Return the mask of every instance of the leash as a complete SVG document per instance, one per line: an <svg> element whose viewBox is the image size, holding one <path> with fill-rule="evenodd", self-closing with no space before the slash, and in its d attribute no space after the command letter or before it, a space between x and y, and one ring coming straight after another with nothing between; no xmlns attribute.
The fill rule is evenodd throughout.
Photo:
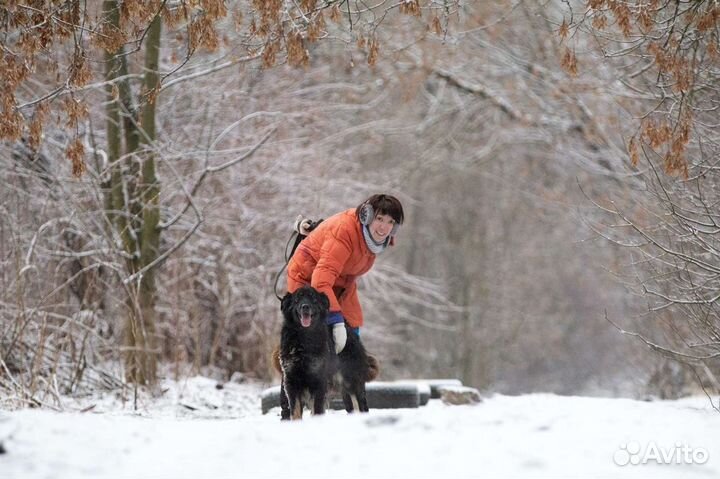
<svg viewBox="0 0 720 479"><path fill-rule="evenodd" d="M274 283L274 293L276 297L279 301L282 301L282 297L278 293L277 289L280 278L282 274L288 266L289 261L297 246L301 240L300 236L302 236L294 230L287 242L284 250L285 252L285 260L284 264L281 269L276 275ZM293 247L292 252L288 256L288 247L293 240L295 238L295 243Z"/></svg>
<svg viewBox="0 0 720 479"><path fill-rule="evenodd" d="M301 241L308 236L300 233L294 230L287 242L284 250L285 252L285 262L283 266L276 276L273 289L276 297L279 301L282 301L282 297L278 294L277 287L281 276L287 267L290 261ZM310 221L310 223L306 230L308 234L314 230L323 220L323 219L316 221ZM294 238L294 243L289 253L288 252L288 247L293 240Z"/></svg>

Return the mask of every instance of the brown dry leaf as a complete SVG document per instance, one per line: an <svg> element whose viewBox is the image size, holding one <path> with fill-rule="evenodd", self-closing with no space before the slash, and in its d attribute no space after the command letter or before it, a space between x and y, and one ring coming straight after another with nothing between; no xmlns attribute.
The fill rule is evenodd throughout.
<svg viewBox="0 0 720 479"><path fill-rule="evenodd" d="M144 96L148 104L153 105L156 101L160 91L160 85L158 84L157 86L153 88L146 92Z"/></svg>
<svg viewBox="0 0 720 479"><path fill-rule="evenodd" d="M289 35L287 39L287 45L288 63L292 66L299 67L309 65L309 54L307 49L305 48L304 41L300 32L296 32Z"/></svg>
<svg viewBox="0 0 720 479"><path fill-rule="evenodd" d="M660 148L662 145L670 140L672 136L672 129L668 123L664 121L657 123L652 120L647 120L643 122L641 129L643 137L647 140L651 148L656 149Z"/></svg>
<svg viewBox="0 0 720 479"><path fill-rule="evenodd" d="M569 48L565 48L563 56L561 60L561 66L571 77L576 77L578 73L577 62L575 54Z"/></svg>
<svg viewBox="0 0 720 479"><path fill-rule="evenodd" d="M301 0L300 2L300 6L303 12L303 13L307 14L312 12L316 8L317 0Z"/></svg>
<svg viewBox="0 0 720 479"><path fill-rule="evenodd" d="M30 72L29 66L18 57L12 56L7 56L3 57L0 57L0 72L4 81L4 88L8 91L13 91L26 79Z"/></svg>
<svg viewBox="0 0 720 479"><path fill-rule="evenodd" d="M420 6L418 0L405 0L400 4L399 9L400 13L420 17L421 15L421 11Z"/></svg>
<svg viewBox="0 0 720 479"><path fill-rule="evenodd" d="M3 107L0 111L0 139L16 140L20 138L24 122L24 117L12 107L8 108L6 103L11 101L14 105L14 98L10 95L2 95L2 99Z"/></svg>
<svg viewBox="0 0 720 479"><path fill-rule="evenodd" d="M701 17L697 25L698 30L702 32L712 29L718 26L718 22L720 19L720 7L714 6Z"/></svg>
<svg viewBox="0 0 720 479"><path fill-rule="evenodd" d="M676 83L673 86L674 91L678 93L690 91L694 78L694 68L688 64L687 60L679 59L674 63L673 74Z"/></svg>
<svg viewBox="0 0 720 479"><path fill-rule="evenodd" d="M194 51L201 45L203 34L205 27L205 17L201 16L196 18L188 25L189 50Z"/></svg>
<svg viewBox="0 0 720 479"><path fill-rule="evenodd" d="M190 49L194 50L200 47L204 47L207 51L212 52L216 51L218 48L220 43L217 31L214 26L214 21L209 15L202 15L195 18L191 23L188 29L189 33L189 39Z"/></svg>
<svg viewBox="0 0 720 479"><path fill-rule="evenodd" d="M645 6L640 6L638 13L638 23L642 28L646 32L651 31L654 25L654 19L651 10Z"/></svg>
<svg viewBox="0 0 720 479"><path fill-rule="evenodd" d="M224 0L201 0L200 4L203 11L206 16L213 20L224 18L227 14L227 9Z"/></svg>
<svg viewBox="0 0 720 479"><path fill-rule="evenodd" d="M443 33L441 21L439 17L438 16L434 16L433 20L431 22L430 28L436 35L440 35Z"/></svg>
<svg viewBox="0 0 720 479"><path fill-rule="evenodd" d="M559 37L564 41L567 37L569 33L569 27L565 19L563 17L563 21L559 28L558 33Z"/></svg>
<svg viewBox="0 0 720 479"><path fill-rule="evenodd" d="M717 44L713 42L714 43L710 43L707 47L707 52L711 59L715 61L717 61L720 57Z"/></svg>
<svg viewBox="0 0 720 479"><path fill-rule="evenodd" d="M597 30L602 31L606 29L608 25L608 21L606 16L603 14L598 14L593 17L592 24L593 28Z"/></svg>
<svg viewBox="0 0 720 479"><path fill-rule="evenodd" d="M628 146L628 151L630 158L632 167L637 167L639 160L639 151L636 138L634 135L629 141Z"/></svg>
<svg viewBox="0 0 720 479"><path fill-rule="evenodd" d="M626 38L630 37L632 30L632 21L631 10L625 2L614 1L608 2L609 6L615 17L617 23Z"/></svg>
<svg viewBox="0 0 720 479"><path fill-rule="evenodd" d="M69 81L71 85L77 87L86 85L92 77L92 74L85 57L85 53L82 49L76 48L69 71Z"/></svg>
<svg viewBox="0 0 720 479"><path fill-rule="evenodd" d="M74 2L64 2L64 3L57 12L55 16L59 18L61 23L63 23L66 25L80 25L80 2L76 1Z"/></svg>
<svg viewBox="0 0 720 479"><path fill-rule="evenodd" d="M77 178L81 177L86 170L84 159L85 152L84 147L79 138L72 141L66 150L66 157L71 160L72 166L72 174Z"/></svg>
<svg viewBox="0 0 720 479"><path fill-rule="evenodd" d="M277 54L280 50L280 44L279 40L275 40L267 43L263 51L262 58L264 67L268 68L272 67L275 63Z"/></svg>
<svg viewBox="0 0 720 479"><path fill-rule="evenodd" d="M21 35L19 40L16 45L26 56L31 57L41 48L40 42L40 38L35 31L24 31Z"/></svg>
<svg viewBox="0 0 720 479"><path fill-rule="evenodd" d="M172 7L172 8L165 4L162 14L162 18L167 27L171 30L175 29L182 21L186 20L186 15L187 9L179 6Z"/></svg>
<svg viewBox="0 0 720 479"><path fill-rule="evenodd" d="M87 105L82 102L71 97L67 97L64 102L63 108L68 117L67 124L68 127L73 129L77 127L79 120L87 117L88 113Z"/></svg>
<svg viewBox="0 0 720 479"><path fill-rule="evenodd" d="M683 154L678 154L669 150L664 157L663 164L664 162L664 171L669 175L679 175L686 179L688 178L688 167L687 162Z"/></svg>
<svg viewBox="0 0 720 479"><path fill-rule="evenodd" d="M671 53L677 51L676 46L671 45L668 49L656 43L651 43L648 48L648 51L654 55L656 64L661 73L668 73L672 74L679 66L678 62L683 61Z"/></svg>
<svg viewBox="0 0 720 479"><path fill-rule="evenodd" d="M202 44L205 49L209 52L215 52L219 48L220 42L217 31L209 19L209 23L204 33L203 38Z"/></svg>
<svg viewBox="0 0 720 479"><path fill-rule="evenodd" d="M341 19L341 13L340 9L339 4L336 3L331 9L330 14L329 13L330 19L334 22L339 23Z"/></svg>
<svg viewBox="0 0 720 479"><path fill-rule="evenodd" d="M690 140L690 133L692 125L692 116L687 109L679 120L678 124L677 124L675 133L677 141L681 142L683 146L683 150Z"/></svg>
<svg viewBox="0 0 720 479"><path fill-rule="evenodd" d="M284 0L252 0L253 6L260 15L260 23L257 29L257 33L262 36L266 35L275 28L279 26Z"/></svg>
<svg viewBox="0 0 720 479"><path fill-rule="evenodd" d="M369 48L368 57L367 59L368 65L373 66L376 64L379 53L379 42L376 36L373 36L370 41L368 46Z"/></svg>
<svg viewBox="0 0 720 479"><path fill-rule="evenodd" d="M93 44L103 49L109 53L115 53L128 41L126 33L120 29L105 21L95 32L91 33L91 40Z"/></svg>
<svg viewBox="0 0 720 479"><path fill-rule="evenodd" d="M308 25L307 30L307 37L308 41L313 42L317 41L322 35L325 31L326 27L326 23L323 15L321 11L312 22Z"/></svg>
<svg viewBox="0 0 720 479"><path fill-rule="evenodd" d="M49 110L49 104L46 102L40 102L37 106L35 110L31 124L29 129L28 144L31 149L36 151L39 146L42 135L43 126Z"/></svg>

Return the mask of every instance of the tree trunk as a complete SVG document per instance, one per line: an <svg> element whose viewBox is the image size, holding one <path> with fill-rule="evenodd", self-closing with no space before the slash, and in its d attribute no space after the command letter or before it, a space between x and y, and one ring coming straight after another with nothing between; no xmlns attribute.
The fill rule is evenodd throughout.
<svg viewBox="0 0 720 479"><path fill-rule="evenodd" d="M112 84L108 84L105 89L109 100L107 104L107 144L108 164L111 168L110 188L106 193L106 203L108 207L106 213L110 222L121 232L123 231L125 217L116 213L123 210L122 182L121 173L117 162L121 155L122 146L120 116L118 101L113 101L114 93ZM105 51L106 71L106 81L115 80L119 74L119 68L118 53ZM106 0L103 5L103 12L108 21L114 26L119 25L119 12L115 0Z"/></svg>
<svg viewBox="0 0 720 479"><path fill-rule="evenodd" d="M151 148L156 136L154 101L147 101L142 113L142 120L139 124L135 118L136 112L128 79L107 87L108 100L108 160L112 166L108 201L108 218L122 240L123 248L129 258L126 263L128 274L134 274L157 259L160 236L158 200L159 188L155 174L155 159ZM157 377L157 359L154 310L155 298L155 285L154 272L152 268L141 276L139 282L127 286L127 313L123 330L125 379L136 384L153 384ZM144 90L146 94L157 85L161 26L160 16L153 20L146 38ZM127 73L127 66L122 47L119 51L106 53L106 80L112 80ZM116 28L119 24L119 6L117 0L105 0L103 7L106 18ZM119 160L123 155L123 137L127 161L122 164ZM138 160L139 155L144 155L141 169ZM141 152L141 143L147 147Z"/></svg>
<svg viewBox="0 0 720 479"><path fill-rule="evenodd" d="M144 90L144 105L141 124L144 131L136 137L146 146L142 152L143 158L138 200L142 205L142 224L138 236L140 240L140 253L139 268L141 269L151 264L158 256L160 238L158 197L160 190L155 171L155 156L153 143L156 139L155 96L159 79L158 72L161 28L161 19L157 15L151 24L146 40ZM154 268L151 268L140 277L137 310L137 320L130 325L128 338L131 344L129 350L134 351L134 357L126 369L126 373L133 382L141 384L151 384L155 382L157 367L155 315L155 300L156 292Z"/></svg>

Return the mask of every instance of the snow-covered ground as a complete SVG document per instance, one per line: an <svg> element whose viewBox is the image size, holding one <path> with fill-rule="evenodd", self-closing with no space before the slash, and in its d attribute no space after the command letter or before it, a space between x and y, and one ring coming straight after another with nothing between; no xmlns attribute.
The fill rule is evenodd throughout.
<svg viewBox="0 0 720 479"><path fill-rule="evenodd" d="M229 383L217 390L215 380L192 378L186 381L165 383L166 393L157 400L141 399L137 408L112 396L65 403L66 413L30 409L0 413L0 440L7 452L0 455L0 478L24 479L41 478L173 478L339 478L496 477L598 477L709 478L720 477L720 415L705 397L673 401L644 402L622 399L571 397L537 394L514 397L495 395L474 406L448 406L435 399L420 409L376 410L362 416L333 411L322 417L308 417L302 422L280 422L277 409L266 416L260 414L260 386ZM96 406L85 413L78 410L92 405Z"/></svg>

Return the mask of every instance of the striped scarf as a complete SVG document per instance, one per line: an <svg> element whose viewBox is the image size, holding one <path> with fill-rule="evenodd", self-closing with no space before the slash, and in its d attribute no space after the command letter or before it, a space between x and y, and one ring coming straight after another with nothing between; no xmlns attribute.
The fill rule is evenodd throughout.
<svg viewBox="0 0 720 479"><path fill-rule="evenodd" d="M368 248L373 254L378 255L384 251L389 244L390 240L390 235L383 242L379 243L375 241L372 237L368 226L363 224L362 230L365 241Z"/></svg>

